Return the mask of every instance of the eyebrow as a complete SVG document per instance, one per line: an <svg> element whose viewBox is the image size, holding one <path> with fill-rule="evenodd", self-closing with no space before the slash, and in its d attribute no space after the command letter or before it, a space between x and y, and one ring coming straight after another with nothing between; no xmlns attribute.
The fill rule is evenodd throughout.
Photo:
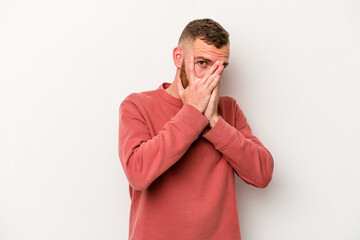
<svg viewBox="0 0 360 240"><path fill-rule="evenodd" d="M197 59L201 59L207 62L212 63L212 61L211 60L206 58L202 56L199 56L194 58L196 60ZM228 66L230 64L227 62L225 62L223 63L224 67Z"/></svg>

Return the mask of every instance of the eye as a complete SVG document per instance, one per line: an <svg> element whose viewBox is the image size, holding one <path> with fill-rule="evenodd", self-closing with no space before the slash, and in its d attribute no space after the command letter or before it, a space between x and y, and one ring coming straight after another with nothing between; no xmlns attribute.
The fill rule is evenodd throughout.
<svg viewBox="0 0 360 240"><path fill-rule="evenodd" d="M204 61L199 61L198 64L199 62L200 66L205 66L206 62Z"/></svg>

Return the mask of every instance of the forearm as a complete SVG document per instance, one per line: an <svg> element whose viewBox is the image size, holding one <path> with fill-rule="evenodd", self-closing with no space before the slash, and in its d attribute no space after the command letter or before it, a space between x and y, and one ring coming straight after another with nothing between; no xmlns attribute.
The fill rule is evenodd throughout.
<svg viewBox="0 0 360 240"><path fill-rule="evenodd" d="M221 152L226 160L228 161L238 175L241 178L248 183L261 188L266 187L272 178L273 166L273 159L270 153L260 142L256 137L252 135L247 138L241 131L230 125L229 125L221 116L214 126L207 132L203 136L214 144L215 148Z"/></svg>
<svg viewBox="0 0 360 240"><path fill-rule="evenodd" d="M151 138L146 130L145 124L135 125L129 126L136 121L128 116L134 116L134 112L129 112L125 103L120 110L119 141L119 156L124 170L130 184L137 190L144 190L158 177L162 174L181 158L196 139L208 123L208 121L202 113L192 106L188 104L184 104L177 114L166 123L156 136Z"/></svg>

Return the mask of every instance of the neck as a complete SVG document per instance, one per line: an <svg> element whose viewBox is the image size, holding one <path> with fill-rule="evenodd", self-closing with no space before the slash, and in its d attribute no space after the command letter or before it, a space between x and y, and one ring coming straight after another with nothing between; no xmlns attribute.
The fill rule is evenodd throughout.
<svg viewBox="0 0 360 240"><path fill-rule="evenodd" d="M177 88L178 81L181 81L179 76L180 74L180 73L179 69L177 69L174 79L170 86L164 90L173 96L180 99L179 95L178 94L178 86Z"/></svg>

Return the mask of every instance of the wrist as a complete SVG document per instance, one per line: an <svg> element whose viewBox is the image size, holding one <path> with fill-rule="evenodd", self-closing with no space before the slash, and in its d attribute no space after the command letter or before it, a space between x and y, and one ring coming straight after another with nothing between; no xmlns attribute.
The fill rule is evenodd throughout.
<svg viewBox="0 0 360 240"><path fill-rule="evenodd" d="M215 115L215 116L209 119L209 124L211 128L216 124L220 117L219 115Z"/></svg>

